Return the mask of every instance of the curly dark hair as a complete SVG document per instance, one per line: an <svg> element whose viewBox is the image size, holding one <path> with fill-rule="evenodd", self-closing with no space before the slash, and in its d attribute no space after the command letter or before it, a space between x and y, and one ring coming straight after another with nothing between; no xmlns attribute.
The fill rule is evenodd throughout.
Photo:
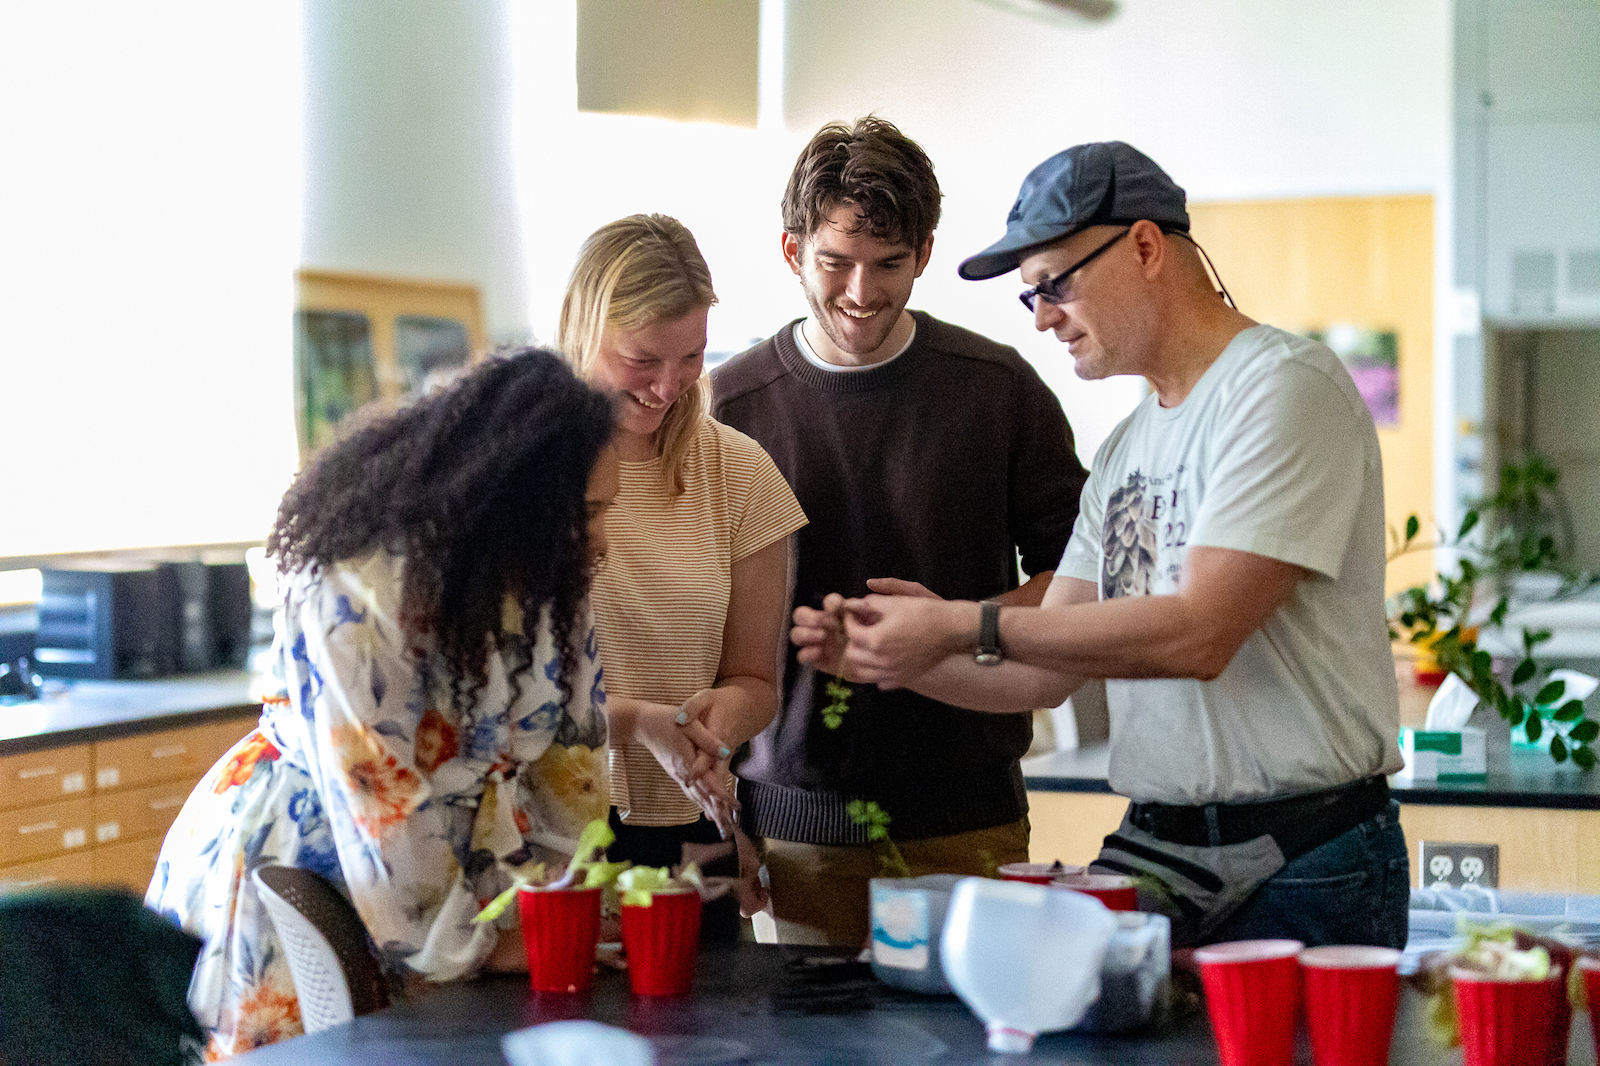
<svg viewBox="0 0 1600 1066"><path fill-rule="evenodd" d="M838 123L823 126L802 151L791 174L782 202L783 229L803 241L812 235L841 203L850 203L860 211L859 225L851 232L867 231L872 237L892 244L905 243L919 249L930 238L940 219L942 195L929 158L918 144L903 135L891 122L871 115L857 120L852 128Z"/></svg>
<svg viewBox="0 0 1600 1066"><path fill-rule="evenodd" d="M530 638L546 609L561 664L560 688L569 698L583 634L572 632L590 581L586 493L590 471L612 434L613 410L608 398L581 382L555 352L531 348L490 356L442 389L374 421L322 449L284 495L267 546L283 572L324 567L381 549L405 558L401 625L413 634L433 633L458 705L467 704L484 684L490 646L502 646L504 601L509 594L519 606ZM511 680L518 688L531 663L515 662Z"/></svg>

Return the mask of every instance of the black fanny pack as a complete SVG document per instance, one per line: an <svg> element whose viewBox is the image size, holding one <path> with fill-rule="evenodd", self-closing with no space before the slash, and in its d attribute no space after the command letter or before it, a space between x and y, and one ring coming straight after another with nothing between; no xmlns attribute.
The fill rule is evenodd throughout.
<svg viewBox="0 0 1600 1066"><path fill-rule="evenodd" d="M1187 806L1152 803L1130 803L1129 822L1161 840L1192 847L1213 847L1240 843L1270 834L1287 862L1387 810L1390 794L1386 777L1376 775L1343 786L1279 800Z"/></svg>

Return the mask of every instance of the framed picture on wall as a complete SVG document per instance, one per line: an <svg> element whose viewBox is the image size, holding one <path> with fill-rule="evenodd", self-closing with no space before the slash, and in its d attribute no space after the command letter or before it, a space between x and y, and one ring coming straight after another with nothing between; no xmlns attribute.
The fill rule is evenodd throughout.
<svg viewBox="0 0 1600 1066"><path fill-rule="evenodd" d="M1378 427L1397 427L1400 422L1399 390L1398 332L1347 324L1335 324L1319 330L1308 331L1308 336L1326 345L1343 360Z"/></svg>

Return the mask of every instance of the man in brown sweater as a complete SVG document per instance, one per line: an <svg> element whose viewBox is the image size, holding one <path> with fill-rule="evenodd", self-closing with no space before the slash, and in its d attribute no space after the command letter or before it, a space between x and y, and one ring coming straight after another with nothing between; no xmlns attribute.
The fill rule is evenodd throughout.
<svg viewBox="0 0 1600 1066"><path fill-rule="evenodd" d="M941 195L926 154L888 122L869 117L850 126L825 126L799 156L784 197L783 253L805 292L812 313L714 371L715 416L761 442L785 475L811 521L799 534L794 605L817 607L828 592L854 596L875 592L1037 604L1069 537L1086 473L1074 453L1071 431L1056 397L1015 350L906 307L914 282L930 260ZM850 816L850 801L874 802L889 818L888 831L913 873L974 873L1027 858L1026 800L1018 761L1031 741L1029 717L984 715L911 693L857 686L842 700L827 688L832 678L798 662L790 649L778 718L736 763L744 828L757 838L766 869L779 941L860 946L868 935L867 880L884 872L866 826ZM1018 558L1029 580L1019 587Z"/></svg>

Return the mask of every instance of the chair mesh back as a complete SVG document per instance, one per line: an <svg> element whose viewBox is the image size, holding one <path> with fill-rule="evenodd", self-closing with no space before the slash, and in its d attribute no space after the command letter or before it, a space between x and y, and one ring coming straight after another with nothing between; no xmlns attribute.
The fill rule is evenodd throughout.
<svg viewBox="0 0 1600 1066"><path fill-rule="evenodd" d="M295 987L306 1032L316 1032L388 1005L387 986L366 930L354 908L332 884L311 870L264 864L252 875L283 946Z"/></svg>

